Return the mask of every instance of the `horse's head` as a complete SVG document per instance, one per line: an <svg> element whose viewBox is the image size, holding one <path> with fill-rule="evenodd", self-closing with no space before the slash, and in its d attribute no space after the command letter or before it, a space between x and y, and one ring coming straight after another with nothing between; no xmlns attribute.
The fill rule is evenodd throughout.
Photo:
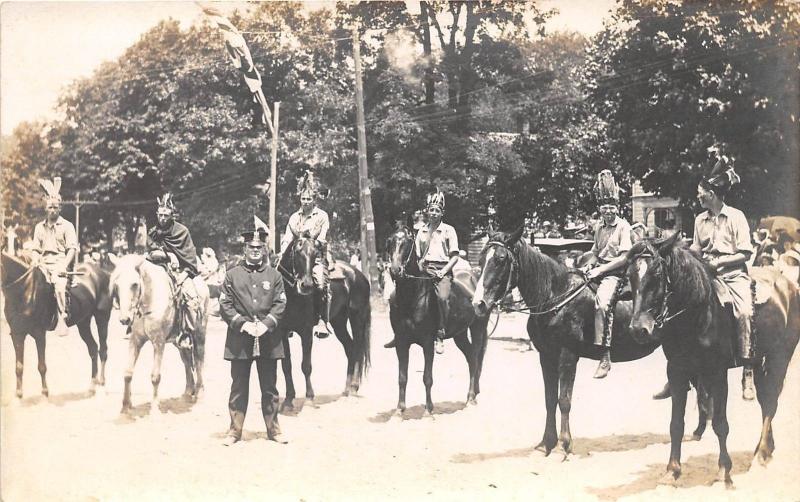
<svg viewBox="0 0 800 502"><path fill-rule="evenodd" d="M495 232L489 227L488 241L481 253L479 262L481 271L472 300L472 304L476 315L484 316L509 292L517 285L518 263L518 258L514 253L514 248L520 240L523 230L523 226L513 233Z"/></svg>
<svg viewBox="0 0 800 502"><path fill-rule="evenodd" d="M112 297L115 308L119 309L119 320L122 325L130 325L136 312L139 307L142 293L142 282L139 270L144 262L143 256L130 255L117 259L116 266L110 280Z"/></svg>
<svg viewBox="0 0 800 502"><path fill-rule="evenodd" d="M680 233L676 233L671 237L659 243L649 238L636 243L627 254L629 280L634 297L630 326L634 340L640 343L650 343L659 341L661 331L659 329L666 320L668 313L668 302L671 290L666 258L680 239Z"/></svg>
<svg viewBox="0 0 800 502"><path fill-rule="evenodd" d="M410 263L414 244L414 238L412 232L406 226L401 226L387 238L386 248L389 259L389 268L392 278L396 279L401 277L406 274L406 266Z"/></svg>
<svg viewBox="0 0 800 502"><path fill-rule="evenodd" d="M313 270L318 258L322 256L322 251L321 244L311 237L308 232L304 232L297 236L291 246L290 264L292 269L297 293L303 296L310 295L313 291L314 286L313 279Z"/></svg>

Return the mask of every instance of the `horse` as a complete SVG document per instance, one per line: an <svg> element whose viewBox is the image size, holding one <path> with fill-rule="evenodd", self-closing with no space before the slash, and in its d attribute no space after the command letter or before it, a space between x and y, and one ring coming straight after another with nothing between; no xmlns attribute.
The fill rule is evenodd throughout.
<svg viewBox="0 0 800 502"><path fill-rule="evenodd" d="M665 478L677 479L681 473L680 457L686 399L686 381L698 375L711 396L713 404L712 426L719 442L718 474L715 481L724 481L727 487L732 485L730 474L732 463L727 451L726 439L729 429L726 412L728 392L727 371L739 363L735 359L735 327L732 309L720 303L713 287L715 272L694 252L678 244L679 234L660 242L646 240L634 245L628 255L628 271L635 297L630 325L636 341L645 344L662 342L668 362L667 372L672 402L672 412L670 426L671 450ZM769 293L765 302L757 301L752 325L755 344L756 364L754 374L758 400L762 411L762 425L760 437L754 455L763 466L771 459L774 448L772 424L789 362L800 337L800 299L797 287L773 268L754 267L749 272L757 287L756 300L763 300L762 292Z"/></svg>
<svg viewBox="0 0 800 502"><path fill-rule="evenodd" d="M282 405L283 410L293 410L296 394L292 373L291 353L288 338L293 331L300 336L302 347L302 357L301 368L305 378L306 400L313 405L315 394L311 381L312 365L311 355L313 343L312 329L315 322L315 314L313 298L314 288L312 270L318 258L324 251L319 243L305 232L295 238L281 258L277 268L284 278L287 302L283 317L277 328L282 334L285 357L281 362L286 384L286 396ZM329 301L329 321L336 337L343 346L347 359L346 384L342 394L346 396L357 393L370 364L371 309L370 302L370 285L363 273L344 262L337 260L330 282ZM352 337L347 326L348 320L352 331Z"/></svg>
<svg viewBox="0 0 800 502"><path fill-rule="evenodd" d="M433 411L431 392L433 381L432 371L434 355L434 340L439 324L438 307L432 277L423 274L419 268L413 233L407 227L401 227L387 239L387 249L390 259L390 272L396 288L390 299L390 320L395 337L395 347L398 360L399 379L399 394L397 411L402 414L406 407L405 397L408 378L408 361L410 344L422 346L424 357L423 381L426 391L425 415L431 415ZM487 333L488 317L475 315L469 301L475 288L475 278L469 271L459 271L454 274L449 302L450 308L446 329L447 338L452 337L467 361L470 379L466 403L471 406L477 404L477 396L480 392L479 384L488 337Z"/></svg>
<svg viewBox="0 0 800 502"><path fill-rule="evenodd" d="M560 441L565 459L571 454L573 443L569 421L576 368L579 358L599 360L602 355L602 348L594 345L595 295L581 273L542 253L521 239L523 227L512 233L489 231L489 240L482 251L480 259L481 275L471 303L477 314L483 315L491 310L513 287L518 287L525 303L532 311L527 323L529 338L539 353L545 393L546 419L543 439L534 449L548 456ZM641 344L633 340L628 325L631 313L631 301L617 301L613 315L611 359L617 362L637 360L649 355L660 345L656 342ZM705 429L707 404L698 391L699 422L694 434L696 440L701 437ZM561 411L560 435L556 436L556 403Z"/></svg>
<svg viewBox="0 0 800 502"><path fill-rule="evenodd" d="M22 379L24 368L24 343L26 335L30 335L36 342L38 358L38 368L41 378L42 394L47 397L49 392L46 380L47 367L45 357L46 340L45 332L53 326L58 310L53 286L47 282L45 275L39 267L31 265L28 256L16 257L2 253L2 289L5 299L4 313L9 326L16 357L16 398L22 398ZM75 269L76 274L73 286L68 289L69 311L68 326L77 325L79 333L87 348L91 362L91 380L89 393L94 394L97 385L105 386L105 367L107 359L107 338L110 313L112 304L109 293L109 271L95 264L79 264ZM91 330L91 319L94 318L97 329L99 349Z"/></svg>
<svg viewBox="0 0 800 502"><path fill-rule="evenodd" d="M164 267L155 264L138 255L129 255L119 259L111 279L113 299L120 312L119 321L130 329L128 365L124 375L124 390L121 413L128 413L131 409L131 382L136 362L144 344L150 340L154 350L154 360L151 377L153 396L150 406L150 413L160 413L158 391L161 375L161 364L166 342L179 328L180 293ZM193 280L198 294L200 308L191 348L180 347L179 351L185 368L186 384L183 398L197 400L203 387L203 370L209 298L208 289L202 279L198 277Z"/></svg>

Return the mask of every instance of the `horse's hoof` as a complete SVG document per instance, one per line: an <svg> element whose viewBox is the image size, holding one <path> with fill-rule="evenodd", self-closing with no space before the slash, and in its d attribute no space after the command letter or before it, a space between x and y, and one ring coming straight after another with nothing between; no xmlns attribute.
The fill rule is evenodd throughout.
<svg viewBox="0 0 800 502"><path fill-rule="evenodd" d="M542 440L539 444L534 447L534 452L535 452L541 455L539 456L545 457L549 456L553 448L547 446L545 442L543 441Z"/></svg>
<svg viewBox="0 0 800 502"><path fill-rule="evenodd" d="M16 398L21 400L23 396L23 394L21 390L17 390L15 394Z"/></svg>
<svg viewBox="0 0 800 502"><path fill-rule="evenodd" d="M727 489L731 489L734 487L732 479L729 473L724 470L726 469L721 469L718 473L714 480L712 481L711 485L714 486L720 483L724 483L724 487Z"/></svg>
<svg viewBox="0 0 800 502"><path fill-rule="evenodd" d="M293 411L295 408L293 403L293 399L285 399L282 404L280 408L280 412Z"/></svg>
<svg viewBox="0 0 800 502"><path fill-rule="evenodd" d="M677 480L680 476L680 472L674 472L668 470L658 481L658 485L663 485L674 486Z"/></svg>
<svg viewBox="0 0 800 502"><path fill-rule="evenodd" d="M426 408L423 414L423 418L434 419L433 411L431 408L430 410Z"/></svg>
<svg viewBox="0 0 800 502"><path fill-rule="evenodd" d="M42 389L41 394L45 397L49 397L49 390L47 389ZM21 397L21 393L20 396L18 397Z"/></svg>
<svg viewBox="0 0 800 502"><path fill-rule="evenodd" d="M756 454L755 459L756 459L758 464L762 467L767 467L767 466L772 459L772 455L768 453L764 452L760 452Z"/></svg>

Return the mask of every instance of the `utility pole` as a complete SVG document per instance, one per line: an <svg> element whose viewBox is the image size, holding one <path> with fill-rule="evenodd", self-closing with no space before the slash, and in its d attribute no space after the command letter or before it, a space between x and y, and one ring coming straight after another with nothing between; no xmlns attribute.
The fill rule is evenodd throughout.
<svg viewBox="0 0 800 502"><path fill-rule="evenodd" d="M85 200L80 200L80 192L77 192L75 200L70 200L62 201L63 204L70 204L75 206L76 210L75 226L76 230L76 236L79 243L80 241L80 210L82 205L97 205L99 201Z"/></svg>
<svg viewBox="0 0 800 502"><path fill-rule="evenodd" d="M272 136L272 148L269 183L269 224L270 238L272 245L272 250L277 252L278 246L276 224L276 203L277 181L277 167L278 141L279 110L280 102L274 102L274 112L272 116L272 124L271 128Z"/></svg>
<svg viewBox="0 0 800 502"><path fill-rule="evenodd" d="M360 218L362 267L370 281L372 291L375 295L379 290L378 273L376 259L376 251L375 228L371 198L371 189L368 174L363 95L359 32L357 25L353 30L353 44L355 67L356 112L357 124L358 156L358 166L360 197Z"/></svg>

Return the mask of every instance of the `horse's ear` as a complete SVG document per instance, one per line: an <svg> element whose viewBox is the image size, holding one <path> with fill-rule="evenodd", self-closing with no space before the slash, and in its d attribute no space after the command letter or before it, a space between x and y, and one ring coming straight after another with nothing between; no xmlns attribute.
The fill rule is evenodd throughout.
<svg viewBox="0 0 800 502"><path fill-rule="evenodd" d="M118 257L113 253L108 253L107 256L108 261L115 266L117 266L119 261Z"/></svg>
<svg viewBox="0 0 800 502"><path fill-rule="evenodd" d="M679 243L681 240L681 231L676 231L673 235L664 240L657 243L656 244L660 255L664 257L670 254L678 242Z"/></svg>
<svg viewBox="0 0 800 502"><path fill-rule="evenodd" d="M524 225L522 225L509 236L505 241L505 245L512 245L520 240L524 231Z"/></svg>

